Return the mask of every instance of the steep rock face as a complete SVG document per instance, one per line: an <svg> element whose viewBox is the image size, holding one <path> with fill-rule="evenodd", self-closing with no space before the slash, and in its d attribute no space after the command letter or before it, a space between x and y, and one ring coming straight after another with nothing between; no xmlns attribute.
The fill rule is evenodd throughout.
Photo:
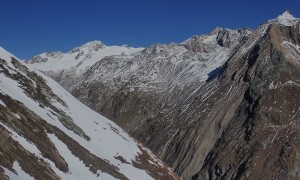
<svg viewBox="0 0 300 180"><path fill-rule="evenodd" d="M152 154L151 152L126 134L120 127L83 105L55 82L39 72L31 69L27 67L14 56L0 48L0 167L0 179L96 179L178 179L177 175L169 168Z"/></svg>
<svg viewBox="0 0 300 180"><path fill-rule="evenodd" d="M299 158L300 147L299 140L300 134L299 123L300 115L299 111L300 103L300 47L299 20L294 18L281 21L286 12L276 20L271 21L272 23L267 25L265 35L254 43L246 54L239 53L230 60L225 71L220 78L223 81L228 81L232 83L236 83L240 86L245 86L244 90L239 92L239 96L243 98L239 106L236 110L232 119L214 147L206 158L204 165L199 172L192 179L293 179L300 179L299 169L300 157Z"/></svg>

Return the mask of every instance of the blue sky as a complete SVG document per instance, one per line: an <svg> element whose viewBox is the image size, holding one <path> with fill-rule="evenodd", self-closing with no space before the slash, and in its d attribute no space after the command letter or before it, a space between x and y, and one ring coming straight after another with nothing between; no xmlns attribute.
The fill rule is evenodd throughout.
<svg viewBox="0 0 300 180"><path fill-rule="evenodd" d="M0 9L0 45L20 58L29 58L40 53L47 51L56 51L60 50L66 52L89 41L96 40L100 40L109 45L119 45L128 44L135 47L145 47L157 43L181 42L195 34L205 34L210 32L217 26L229 28L233 29L245 27L255 28L269 19L275 18L287 9L292 11L295 17L300 17L300 0L254 0L250 1L236 0L222 0L218 1L214 0L205 1L197 0L108 0L9 0L1 0Z"/></svg>

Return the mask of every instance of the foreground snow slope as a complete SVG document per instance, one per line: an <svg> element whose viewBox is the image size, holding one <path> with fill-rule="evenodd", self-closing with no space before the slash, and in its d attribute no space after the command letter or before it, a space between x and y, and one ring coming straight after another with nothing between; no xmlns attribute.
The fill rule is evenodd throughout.
<svg viewBox="0 0 300 180"><path fill-rule="evenodd" d="M27 67L14 56L0 47L0 148L0 179L96 179L177 179L176 175L148 150L138 143L114 123L93 111L78 101L58 84L41 73Z"/></svg>

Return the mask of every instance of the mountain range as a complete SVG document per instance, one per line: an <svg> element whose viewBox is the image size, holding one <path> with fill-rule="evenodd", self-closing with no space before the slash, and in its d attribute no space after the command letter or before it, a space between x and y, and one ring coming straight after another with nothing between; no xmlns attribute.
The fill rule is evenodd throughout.
<svg viewBox="0 0 300 180"><path fill-rule="evenodd" d="M121 168L113 171L124 176L115 176L109 171L105 171L93 161L76 156L92 169L96 166L98 170L115 178L142 179L148 178L161 179L174 179L178 178L168 165L183 179L300 179L300 129L300 20L287 11L283 14L262 24L255 30L246 28L234 30L218 27L206 35L196 35L181 43L156 44L146 48L134 48L127 46L108 46L99 41L93 41L66 53L60 52L43 53L27 60L25 64L3 52L2 75L11 79L7 82L3 81L2 89L9 89L2 94L24 104L20 109L27 108L52 126L44 125L40 125L43 129L45 138L59 148L66 146L73 154L72 148L63 137L67 136L84 148L92 146L98 147L98 144L88 145L95 140L100 139L109 149L111 146L117 150L105 155L106 150L85 149L106 162L111 166L126 166L128 161L136 176ZM71 172L69 169L62 171L54 159L47 156L43 146L28 138L27 131L4 118L8 115L2 115L0 127L6 129L6 134L18 133L37 147L40 153L30 152L37 154L53 167L63 172ZM25 168L17 157L13 155L8 164L0 164L0 173L10 177L20 167ZM100 119L98 132L102 134L104 129L115 135L103 137L99 134L89 133L94 127L95 119ZM21 100L14 91L23 92L22 97L29 98L37 103L32 107L28 106L26 101ZM127 146L118 145L113 138L121 137L131 143ZM16 113L6 105L9 104L2 98L2 108L12 114ZM128 158L127 150L137 148L134 154ZM69 158L65 148L59 157ZM84 121L92 113L94 118L88 118L90 125ZM53 119L61 123L53 125ZM60 131L54 132L52 125ZM66 129L69 134L61 135ZM13 142L21 142L16 137ZM30 117L23 114L23 119ZM33 175L30 171L24 171L28 174ZM62 88L48 77L60 84ZM17 77L14 72L20 72ZM142 171L144 176L138 176ZM33 126L31 121L26 123ZM39 113L45 112L47 116ZM84 104L93 110L88 109ZM141 156L147 159L142 160Z"/></svg>

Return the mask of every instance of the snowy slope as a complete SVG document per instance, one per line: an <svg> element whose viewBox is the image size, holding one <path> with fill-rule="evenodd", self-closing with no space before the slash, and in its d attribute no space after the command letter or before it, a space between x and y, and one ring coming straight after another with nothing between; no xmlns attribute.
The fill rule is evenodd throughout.
<svg viewBox="0 0 300 180"><path fill-rule="evenodd" d="M31 66L43 72L47 75L53 78L63 86L66 87L64 88L73 86L84 77L84 75L90 67L103 58L107 56L118 55L122 57L128 55L138 52L145 48L133 48L126 45L122 46L108 46L104 45L101 41L92 41L74 49L67 53L57 52L43 53L34 57L30 60L25 61Z"/></svg>
<svg viewBox="0 0 300 180"><path fill-rule="evenodd" d="M76 72L81 73L101 59L106 56L117 55L127 55L143 50L143 48L134 48L126 46L105 46L102 42L98 41L92 41L70 51L71 52L65 53L60 52L44 53L36 56L28 62L34 67L43 71L57 71L69 69L76 67Z"/></svg>
<svg viewBox="0 0 300 180"><path fill-rule="evenodd" d="M299 22L299 18L295 18L291 13L290 11L286 10L283 14L279 15L276 19L272 19L268 21L270 23L274 23L286 26L292 26L296 25L297 22Z"/></svg>
<svg viewBox="0 0 300 180"><path fill-rule="evenodd" d="M107 56L116 55L124 56L141 51L144 48L133 48L126 45L122 46L108 46L104 45L101 41L92 41L74 49L67 53L58 52L44 53L36 56L32 59L27 61L31 66L44 72L49 72L57 74L61 73L65 74L70 74L73 76L80 76L88 70L88 68L103 58Z"/></svg>
<svg viewBox="0 0 300 180"><path fill-rule="evenodd" d="M1 111L0 116L0 133L9 134L11 142L19 144L22 151L26 151L29 155L41 159L36 163L47 162L45 166L49 166L48 170L52 173L51 178L56 179L101 179L156 179L157 177L171 179L176 179L175 175L159 160L148 150L139 144L120 128L112 122L86 107L54 81L32 68L28 68L14 56L0 48L0 107ZM39 176L36 172L23 164L24 156L17 157L11 152L11 157L5 156L0 158L0 177L8 177L12 179L29 179L38 178ZM52 151L54 154L47 154L46 150L42 148L43 143L38 140L44 138L57 150ZM8 145L9 138L4 140L4 136L0 136L0 146ZM32 126L33 129L27 128L20 124L27 122L25 126ZM0 149L0 154L5 153L5 149ZM10 158L7 162L1 159L5 159ZM37 136L32 134L39 132ZM19 108L15 109L17 105ZM31 163L35 164L32 160Z"/></svg>

